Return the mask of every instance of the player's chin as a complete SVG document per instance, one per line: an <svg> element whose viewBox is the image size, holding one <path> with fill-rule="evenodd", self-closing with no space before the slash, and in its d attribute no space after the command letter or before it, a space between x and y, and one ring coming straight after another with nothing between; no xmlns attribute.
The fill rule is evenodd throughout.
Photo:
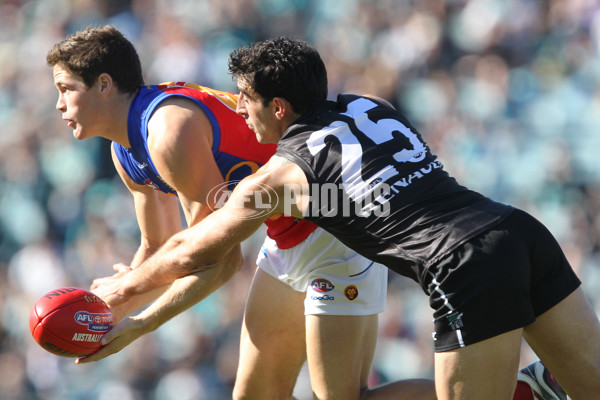
<svg viewBox="0 0 600 400"><path fill-rule="evenodd" d="M74 132L73 135L75 139L79 140L83 140L87 138L88 137L83 135L77 134Z"/></svg>
<svg viewBox="0 0 600 400"><path fill-rule="evenodd" d="M255 135L258 142L262 144L266 144L263 140L263 136L258 133L255 132Z"/></svg>
<svg viewBox="0 0 600 400"><path fill-rule="evenodd" d="M262 134L258 132L255 132L255 135L258 142L262 144L276 144L277 142L277 140L275 140L266 135Z"/></svg>
<svg viewBox="0 0 600 400"><path fill-rule="evenodd" d="M73 128L73 137L78 140L82 140L86 138L85 134L79 129L75 128L74 130Z"/></svg>
<svg viewBox="0 0 600 400"><path fill-rule="evenodd" d="M87 133L87 130L83 129L82 128L78 123L73 129L73 137L78 140L82 140L87 138L91 136Z"/></svg>
<svg viewBox="0 0 600 400"><path fill-rule="evenodd" d="M83 138L79 129L75 128L74 128L72 132L73 137L78 140L82 140Z"/></svg>

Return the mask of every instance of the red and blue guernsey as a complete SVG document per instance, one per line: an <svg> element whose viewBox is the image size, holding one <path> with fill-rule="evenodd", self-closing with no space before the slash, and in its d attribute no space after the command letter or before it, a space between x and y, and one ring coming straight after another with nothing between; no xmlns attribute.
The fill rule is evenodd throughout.
<svg viewBox="0 0 600 400"><path fill-rule="evenodd" d="M238 95L184 82L169 82L162 84L142 87L130 106L128 117L128 135L131 147L128 149L115 142L111 144L122 167L134 182L145 185L169 194L177 195L176 191L163 180L158 173L149 154L147 142L148 134L148 121L159 104L167 98L177 96L191 99L205 112L212 126L213 138L212 153L224 180L232 185L255 171L275 153L276 144L259 144L255 135L247 126L244 119L235 112ZM291 217L282 216L266 220L268 236L275 240L279 248L285 249L293 247L305 239L317 226L309 222Z"/></svg>

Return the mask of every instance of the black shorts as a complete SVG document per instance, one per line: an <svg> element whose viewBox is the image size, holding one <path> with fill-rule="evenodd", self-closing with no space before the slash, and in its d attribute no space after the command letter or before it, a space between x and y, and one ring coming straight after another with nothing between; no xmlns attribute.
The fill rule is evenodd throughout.
<svg viewBox="0 0 600 400"><path fill-rule="evenodd" d="M581 283L572 269L558 243L549 231L538 220L516 208L507 218L497 225L469 240L429 269L423 283L424 288L430 297L430 305L434 311L434 348L437 353L466 346L533 323L537 317L559 303L575 290Z"/></svg>

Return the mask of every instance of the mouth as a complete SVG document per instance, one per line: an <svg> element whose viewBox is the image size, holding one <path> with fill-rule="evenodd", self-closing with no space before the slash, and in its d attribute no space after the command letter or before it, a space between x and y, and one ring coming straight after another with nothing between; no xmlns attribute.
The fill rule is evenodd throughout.
<svg viewBox="0 0 600 400"><path fill-rule="evenodd" d="M67 126L71 128L74 128L76 124L73 120L67 119L64 120L67 121Z"/></svg>

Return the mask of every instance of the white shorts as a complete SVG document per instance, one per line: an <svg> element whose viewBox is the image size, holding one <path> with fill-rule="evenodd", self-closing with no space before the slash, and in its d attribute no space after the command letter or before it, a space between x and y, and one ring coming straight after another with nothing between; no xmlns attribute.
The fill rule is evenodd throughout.
<svg viewBox="0 0 600 400"><path fill-rule="evenodd" d="M283 250L278 248L275 241L267 237L257 258L257 265L264 271L288 285L296 291L306 292L305 305L305 314L350 315L368 315L384 312L387 290L387 279L388 269L358 254L344 245L333 236L321 228L317 228L303 242L292 248Z"/></svg>

